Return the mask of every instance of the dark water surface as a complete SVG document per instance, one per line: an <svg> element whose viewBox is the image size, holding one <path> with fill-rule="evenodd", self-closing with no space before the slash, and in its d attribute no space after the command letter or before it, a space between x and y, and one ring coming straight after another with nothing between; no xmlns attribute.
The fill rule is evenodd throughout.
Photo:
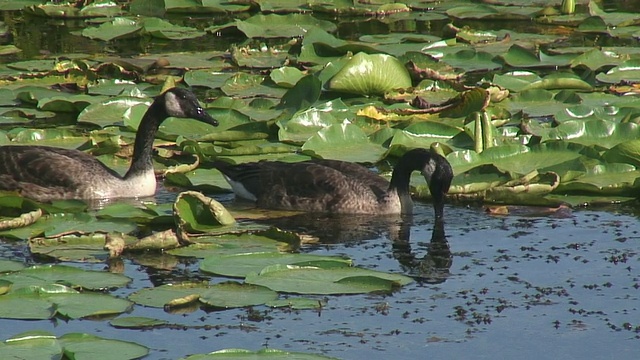
<svg viewBox="0 0 640 360"><path fill-rule="evenodd" d="M320 311L287 311L263 307L206 312L200 309L181 314L170 314L158 309L136 306L131 315L152 317L183 325L144 331L117 329L109 326L108 321L75 320L69 321L22 321L0 320L0 331L4 338L26 330L41 329L60 335L71 332L87 332L100 336L138 342L152 349L148 359L175 359L191 354L237 347L252 349L265 347L324 354L342 359L495 358L544 359L636 359L640 348L640 275L639 269L640 228L637 216L609 211L577 210L546 216L526 215L530 210L522 210L523 215L493 216L485 214L482 209L447 206L445 226L446 243L437 235L432 243L433 225L431 205L418 203L411 222L376 221L360 228L353 224L331 227L335 222L304 223L308 230L321 238L322 243L305 246L301 251L320 254L346 254L360 267L414 275L418 281L391 295L330 296L326 307ZM116 290L115 294L123 297L141 288L178 279L209 277L198 273L195 262L179 264L174 270L158 271L126 261L124 273L134 279L128 288ZM5 243L2 258L14 257ZM105 264L80 265L102 271ZM340 228L353 239L340 238Z"/></svg>

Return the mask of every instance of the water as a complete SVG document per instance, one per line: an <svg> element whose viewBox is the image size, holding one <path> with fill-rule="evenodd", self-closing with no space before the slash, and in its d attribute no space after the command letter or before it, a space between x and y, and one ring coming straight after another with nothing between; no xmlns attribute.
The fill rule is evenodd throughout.
<svg viewBox="0 0 640 360"><path fill-rule="evenodd" d="M343 359L393 358L397 359L428 358L493 358L546 359L569 358L598 358L635 359L640 348L640 276L638 271L639 227L636 215L587 209L547 216L528 215L528 208L517 215L496 217L488 215L480 208L447 206L444 230L451 257L435 250L431 241L433 226L431 205L418 203L412 222L370 223L360 229L350 226L353 241L324 239L321 243L303 247L302 251L320 254L344 254L350 256L358 266L416 276L417 281L390 295L330 296L326 307L319 311L292 311L259 307L208 312L199 308L190 313L170 314L158 309L136 306L131 315L159 318L181 325L144 331L111 328L106 321L75 320L69 321L20 321L0 320L3 338L30 329L47 330L59 335L71 332L88 332L100 336L138 342L151 348L149 359L175 359L191 354L236 347L254 349L265 347L324 354ZM201 277L194 262L178 262L169 270L153 270L126 259L123 272L134 280L127 288L114 291L117 296L125 296L136 290L173 279ZM310 233L321 234L327 226L314 229L307 223ZM410 243L404 242L396 235L409 233ZM421 272L418 264L437 272ZM2 251L2 257L11 257L10 252ZM100 270L104 264L90 266Z"/></svg>

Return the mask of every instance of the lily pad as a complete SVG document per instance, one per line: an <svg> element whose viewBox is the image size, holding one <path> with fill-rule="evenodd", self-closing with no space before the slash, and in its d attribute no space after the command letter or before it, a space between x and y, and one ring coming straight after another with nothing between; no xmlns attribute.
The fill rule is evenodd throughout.
<svg viewBox="0 0 640 360"><path fill-rule="evenodd" d="M117 328L138 329L144 329L159 326L166 325L170 323L168 321L144 317L130 316L124 317L119 317L110 321L110 325Z"/></svg>
<svg viewBox="0 0 640 360"><path fill-rule="evenodd" d="M264 287L234 282L224 282L212 286L206 291L201 294L200 301L209 306L220 308L228 308L261 305L267 302L272 301L278 298L278 294L276 292Z"/></svg>
<svg viewBox="0 0 640 360"><path fill-rule="evenodd" d="M320 355L311 354L296 352L292 352L269 348L265 348L257 351L253 351L242 349L226 349L220 350L206 354L198 354L187 356L184 360L197 360L236 359L240 360L247 359L278 359L289 358L299 360L317 360L336 359Z"/></svg>
<svg viewBox="0 0 640 360"><path fill-rule="evenodd" d="M132 342L128 342L120 340L102 338L94 335L81 333L69 333L60 337L59 340L63 347L66 353L74 354L74 359L86 359L99 358L107 360L114 359L134 359L141 358L147 355L149 351L146 347Z"/></svg>
<svg viewBox="0 0 640 360"><path fill-rule="evenodd" d="M110 22L104 23L97 27L87 28L82 31L82 35L89 38L105 41L128 38L139 36L143 28L143 26L134 20L126 18L119 17Z"/></svg>
<svg viewBox="0 0 640 360"><path fill-rule="evenodd" d="M0 343L0 357L7 359L15 358L32 359L61 359L63 352L62 346L56 337L51 333L40 331L31 331L16 335Z"/></svg>
<svg viewBox="0 0 640 360"><path fill-rule="evenodd" d="M324 158L355 162L367 162L374 163L380 160L386 151L382 146L370 142L367 136L360 127L347 123L335 124L319 131L302 145L302 151L310 151Z"/></svg>
<svg viewBox="0 0 640 360"><path fill-rule="evenodd" d="M263 269L258 273L249 273L245 279L246 283L264 286L279 292L303 294L352 294L367 293L376 291L385 292L391 292L413 281L411 278L401 275L384 273L365 269L350 267L342 267L322 268L311 266L273 265Z"/></svg>
<svg viewBox="0 0 640 360"><path fill-rule="evenodd" d="M0 279L8 280L14 282L14 290L34 285L37 286L56 283L64 283L70 286L75 287L92 290L102 290L111 288L122 287L129 283L132 280L124 275L100 271L85 270L70 266L64 265L37 265L20 270L22 271L0 275Z"/></svg>
<svg viewBox="0 0 640 360"><path fill-rule="evenodd" d="M210 285L206 283L201 283L183 282L185 283L167 284L152 288L143 288L129 295L129 299L140 305L162 308L171 304L175 304L179 303L181 299L192 299L189 301L197 301L201 293L208 289Z"/></svg>
<svg viewBox="0 0 640 360"><path fill-rule="evenodd" d="M394 57L383 54L373 54L371 55L361 52L353 56L335 76L329 81L328 86L330 90L355 94L368 95L380 95L387 91L399 89L405 89L411 86L411 79L409 74L404 65Z"/></svg>
<svg viewBox="0 0 640 360"><path fill-rule="evenodd" d="M72 319L119 314L130 310L132 303L126 300L103 294L86 292L82 293L61 285L47 285L43 286L36 286L22 287L18 290L13 290L9 293L0 297L0 317L14 319L50 319L57 315Z"/></svg>
<svg viewBox="0 0 640 360"><path fill-rule="evenodd" d="M174 204L174 211L177 223L185 227L188 231L203 232L225 225L230 225L235 223L235 219L228 212L223 205L211 198L205 196L197 192L190 191L179 194Z"/></svg>

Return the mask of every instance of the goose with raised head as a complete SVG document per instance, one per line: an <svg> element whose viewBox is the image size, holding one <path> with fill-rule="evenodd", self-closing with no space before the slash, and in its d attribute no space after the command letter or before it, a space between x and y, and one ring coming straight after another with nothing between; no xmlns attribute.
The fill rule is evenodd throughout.
<svg viewBox="0 0 640 360"><path fill-rule="evenodd" d="M16 191L23 196L41 201L47 201L57 199L102 199L143 197L155 195L156 181L152 162L153 142L160 124L168 117L191 118L216 126L218 122L209 115L200 105L195 95L188 90L180 88L172 88L155 98L143 117L136 134L131 166L123 177L92 156L81 151L45 146L30 146L14 145L0 146L0 190Z"/></svg>
<svg viewBox="0 0 640 360"><path fill-rule="evenodd" d="M295 163L289 163L274 161L264 161L234 165L217 160L212 164L222 173L231 186L237 197L255 201L258 207L270 209L295 210L313 212L376 214L412 214L413 204L409 190L410 175L414 171L420 171L427 181L433 200L436 218L442 219L445 195L449 189L453 175L451 167L447 160L440 155L425 149L414 149L405 153L396 163L390 182L360 165L348 162L333 160L312 160Z"/></svg>

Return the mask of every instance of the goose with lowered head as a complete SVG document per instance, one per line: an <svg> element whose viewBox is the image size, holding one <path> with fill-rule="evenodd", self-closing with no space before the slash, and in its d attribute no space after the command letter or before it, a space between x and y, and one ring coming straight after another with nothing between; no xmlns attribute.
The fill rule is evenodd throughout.
<svg viewBox="0 0 640 360"><path fill-rule="evenodd" d="M92 156L81 151L45 146L28 146L14 145L0 146L0 190L15 191L26 197L41 201L47 201L57 199L102 199L143 197L155 195L156 181L152 162L153 142L161 122L170 117L195 119L215 126L219 123L209 115L200 105L196 97L191 91L180 88L172 88L155 98L141 120L135 139L132 161L126 173L123 177Z"/></svg>
<svg viewBox="0 0 640 360"><path fill-rule="evenodd" d="M390 182L360 165L348 162L333 160L312 160L295 163L289 163L274 161L264 161L234 165L221 161L216 161L212 164L222 173L238 197L253 201L260 208L353 214L412 214L413 204L409 190L410 175L414 171L420 171L427 181L433 200L436 218L442 218L445 196L449 189L453 175L451 167L447 160L442 156L426 149L413 149L406 153L396 162Z"/></svg>

